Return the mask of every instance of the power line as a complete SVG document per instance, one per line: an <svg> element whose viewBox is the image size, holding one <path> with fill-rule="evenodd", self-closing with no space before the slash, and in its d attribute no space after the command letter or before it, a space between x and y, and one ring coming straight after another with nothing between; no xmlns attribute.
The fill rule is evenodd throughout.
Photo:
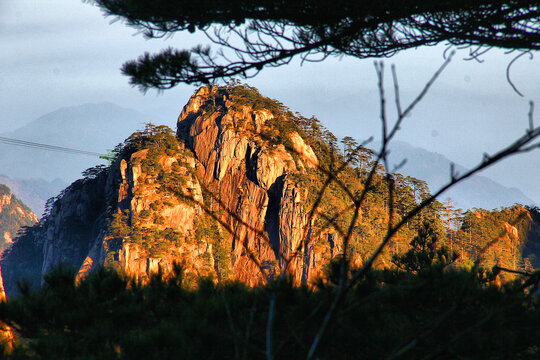
<svg viewBox="0 0 540 360"><path fill-rule="evenodd" d="M0 142L11 145L26 147L45 150L52 151L62 152L75 154L93 156L97 156L103 158L108 156L106 155L95 152L86 151L82 150L65 147L45 144L27 141L9 138L0 136Z"/></svg>

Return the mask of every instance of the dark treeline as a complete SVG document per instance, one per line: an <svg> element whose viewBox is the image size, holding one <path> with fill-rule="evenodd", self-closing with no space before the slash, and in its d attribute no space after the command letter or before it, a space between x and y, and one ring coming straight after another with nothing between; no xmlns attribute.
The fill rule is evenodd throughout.
<svg viewBox="0 0 540 360"><path fill-rule="evenodd" d="M340 265L338 260L329 265L326 274L311 287L293 285L290 281L276 281L261 287L250 288L235 282L217 284L210 279L200 279L196 287L183 284L183 272L179 265L168 278L158 273L145 285L103 267L76 284L76 273L62 266L46 276L44 288L32 293L22 284L19 299L0 304L0 320L10 325L17 333L14 350L5 357L12 359L266 359L270 347L275 359L297 359L305 357L336 290ZM455 259L444 247L436 247L436 237L430 227L423 227L405 255L392 259L400 270L372 270L344 298L333 323L322 340L316 356L321 359L457 359L537 359L539 355L540 313L538 298L530 295L528 284L521 279L497 287L492 283L497 273L476 268L470 270L456 269L452 264ZM269 311L271 297L275 297L274 311Z"/></svg>

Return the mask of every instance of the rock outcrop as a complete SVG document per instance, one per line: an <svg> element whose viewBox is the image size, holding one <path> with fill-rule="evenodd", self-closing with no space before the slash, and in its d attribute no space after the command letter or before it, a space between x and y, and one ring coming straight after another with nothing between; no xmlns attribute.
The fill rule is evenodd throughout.
<svg viewBox="0 0 540 360"><path fill-rule="evenodd" d="M276 115L267 110L256 110L251 106L238 104L227 90L216 87L204 87L198 91L184 108L178 120L178 138L184 141L192 151L198 163L197 171L205 191L218 200L221 210L225 211L222 221L228 225L233 271L239 280L250 283L260 281L261 276L276 274L285 265L283 260L302 250L300 244L306 219L302 201L302 192L288 174L296 172L298 167L304 168L304 161L311 166L317 163L317 158L310 146L305 144L297 132L292 134L294 148L288 149L282 144L272 144L270 138L273 128L268 124ZM302 262L295 260L288 266L288 270L298 281L302 274ZM254 261L249 254L256 254L258 261ZM295 161L295 150L300 155Z"/></svg>
<svg viewBox="0 0 540 360"><path fill-rule="evenodd" d="M263 97L254 89L247 86L202 87L191 98L179 115L176 134L166 127L148 125L144 131L133 133L116 152L116 158L109 167L98 167L87 170L84 178L73 183L57 197L46 215L39 223L18 237L2 261L4 286L9 297L16 293L16 282L24 277L38 287L47 272L60 263L77 269L79 278L101 265L110 266L144 282L155 273L175 271L175 263L181 264L186 282L195 284L200 277L210 277L218 281L229 279L255 285L281 274L288 274L296 284L305 284L324 273L329 262L343 253L343 237L349 232L349 260L357 267L378 245L388 225L384 170L375 170L369 192L354 217L352 195L364 190L363 178L370 159L365 153L366 163L354 168L344 163L344 156L334 151L336 139L315 120L295 116L281 104ZM504 227L501 252L487 242L486 260L494 261L509 248L516 250L516 260L521 250L540 253L537 243L524 241L523 226L508 222ZM375 266L391 266L392 255L405 251L415 232L413 225L400 231L381 255ZM409 205L396 204L397 217ZM463 253L473 260L480 252L475 250ZM413 193L408 184L401 184L404 194ZM341 171L328 181L328 174L333 174L341 163ZM530 224L540 224L540 219L531 219ZM431 218L433 222L442 225L441 219ZM482 215L472 214L471 222Z"/></svg>
<svg viewBox="0 0 540 360"><path fill-rule="evenodd" d="M0 321L0 343L5 347L4 350L5 352L9 352L13 349L14 335L12 328L6 324ZM7 300L1 276L0 277L0 303ZM1 275L1 268L0 273Z"/></svg>
<svg viewBox="0 0 540 360"><path fill-rule="evenodd" d="M0 184L0 257L5 249L10 247L13 242L13 239L22 227L34 225L38 220L35 214L23 203L12 194L10 189L5 185ZM11 351L13 346L14 336L13 330L9 326L4 323L0 322L0 341L5 347L5 351ZM0 302L6 301L6 293L4 287L0 269Z"/></svg>
<svg viewBox="0 0 540 360"><path fill-rule="evenodd" d="M61 263L79 269L78 277L82 277L97 266L103 265L115 267L131 276L144 280L158 271L171 272L175 263L181 264L187 277L194 279L204 276L234 279L255 285L285 270L298 282L306 282L314 263L309 246L304 246L307 217L303 203L307 195L293 175L318 165L318 159L313 150L296 131L280 132L274 121L293 123L277 108L269 109L256 101L268 99L260 97L246 102L245 95L252 96L253 90L237 94L229 88L203 87L192 96L179 117L176 138L164 127L150 128L129 138L110 167L90 169L85 178L77 181L64 190L53 203L49 213L31 233L20 238L3 262L6 269L3 275L8 293L13 292L15 282L25 274L36 282L53 267ZM22 255L23 248L32 249L34 259L31 267L14 260Z"/></svg>
<svg viewBox="0 0 540 360"><path fill-rule="evenodd" d="M14 238L21 227L34 225L38 220L35 214L23 203L12 194L10 189L7 186L0 184L0 253L12 243Z"/></svg>

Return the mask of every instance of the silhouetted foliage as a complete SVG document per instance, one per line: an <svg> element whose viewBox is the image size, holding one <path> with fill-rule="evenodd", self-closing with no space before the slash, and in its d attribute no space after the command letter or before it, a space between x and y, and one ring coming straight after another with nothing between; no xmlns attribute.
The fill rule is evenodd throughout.
<svg viewBox="0 0 540 360"><path fill-rule="evenodd" d="M358 58L388 57L402 50L445 42L454 45L471 47L471 58L477 57L492 47L523 50L539 50L540 44L539 8L533 0L479 1L464 1L450 0L431 2L418 0L371 2L347 0L331 1L301 1L297 0L279 1L253 0L229 1L185 1L157 0L150 3L144 0L87 0L102 8L106 14L118 17L150 38L159 38L183 31L194 32L200 29L218 49L200 45L190 50L167 48L156 54L145 53L136 60L125 63L121 71L131 77L131 83L145 90L150 88L167 89L181 83L207 83L218 79L238 76L251 77L267 66L287 65L295 56L305 61L322 61L328 57L346 55Z"/></svg>
<svg viewBox="0 0 540 360"><path fill-rule="evenodd" d="M182 269L178 267L168 278L158 273L144 286L109 269L99 269L76 284L74 271L59 267L46 276L44 288L34 293L23 291L19 298L0 304L0 319L13 327L18 335L14 352L6 359L196 359L267 359L264 351L270 300L274 295L278 310L275 314L273 333L276 359L302 359L335 293L336 285L323 279L319 288L296 287L289 281L272 282L263 287L248 288L238 283L215 284L207 279L200 279L196 290L185 289ZM518 290L518 283L506 285L502 290L483 283L476 272L463 270L429 271L436 265L426 265L421 275L397 271L372 271L349 292L318 352L319 358L346 359L353 357L360 359L386 358L400 353L406 358L536 359L540 353L538 347L540 312L538 301Z"/></svg>

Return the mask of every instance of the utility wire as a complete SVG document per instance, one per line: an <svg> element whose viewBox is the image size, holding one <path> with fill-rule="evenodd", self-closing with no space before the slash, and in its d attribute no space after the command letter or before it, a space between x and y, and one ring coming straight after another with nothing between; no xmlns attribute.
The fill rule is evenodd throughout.
<svg viewBox="0 0 540 360"><path fill-rule="evenodd" d="M93 156L97 156L103 158L108 156L100 153L87 151L76 149L64 147L45 144L15 139L0 136L0 143L3 143L11 145L20 146L38 149L53 151L69 153L83 155Z"/></svg>

